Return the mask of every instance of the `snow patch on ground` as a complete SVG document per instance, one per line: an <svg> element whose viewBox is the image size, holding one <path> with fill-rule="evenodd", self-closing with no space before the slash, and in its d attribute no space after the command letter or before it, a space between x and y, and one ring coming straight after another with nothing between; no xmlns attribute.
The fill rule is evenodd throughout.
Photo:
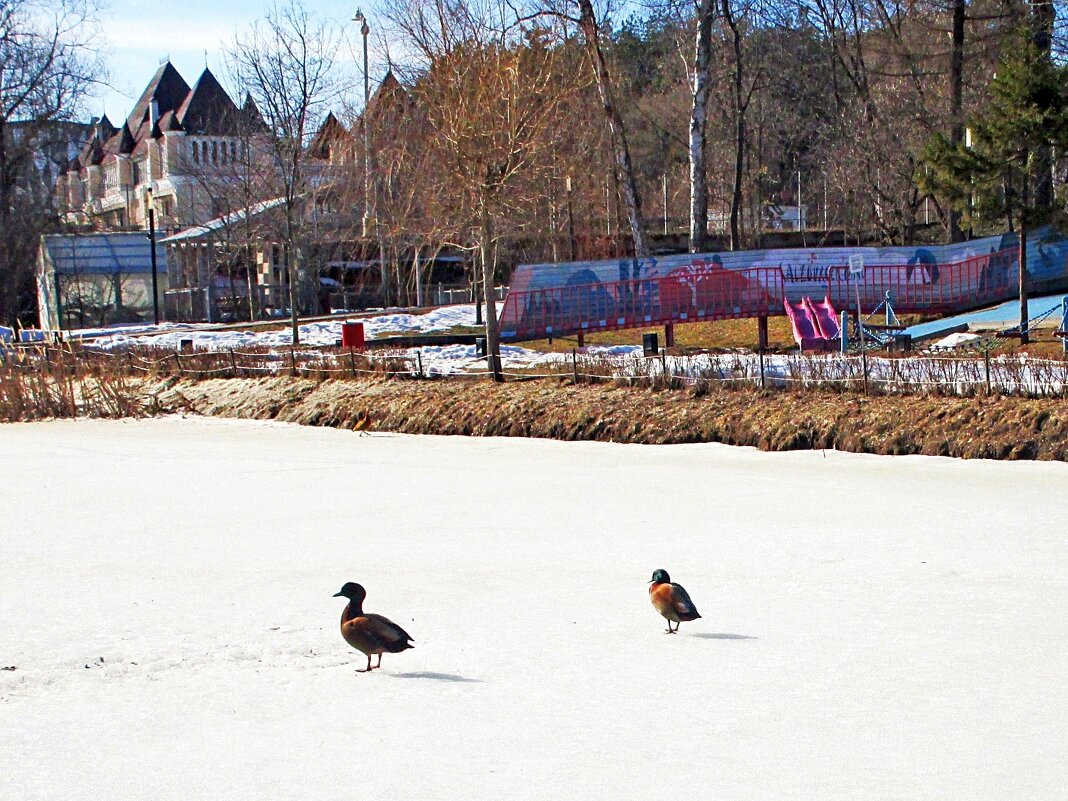
<svg viewBox="0 0 1068 801"><path fill-rule="evenodd" d="M981 338L979 335L965 332L958 332L949 335L930 344L931 350L949 350L964 346L976 344Z"/></svg>
<svg viewBox="0 0 1068 801"><path fill-rule="evenodd" d="M109 335L114 329L89 329L69 332L72 337L95 337L94 346L106 348L117 348L139 345L174 349L179 347L182 340L192 340L194 348L221 351L254 347L278 347L292 344L291 328L284 326L275 330L251 330L222 329L212 324L161 324L161 327L145 326L121 329ZM373 316L336 319L306 323L299 326L300 343L308 345L334 345L341 337L341 325L349 319L363 324L366 338L372 339L391 333L434 333L448 330L457 326L475 326L475 308L473 304L440 307L419 315L397 312L389 312Z"/></svg>

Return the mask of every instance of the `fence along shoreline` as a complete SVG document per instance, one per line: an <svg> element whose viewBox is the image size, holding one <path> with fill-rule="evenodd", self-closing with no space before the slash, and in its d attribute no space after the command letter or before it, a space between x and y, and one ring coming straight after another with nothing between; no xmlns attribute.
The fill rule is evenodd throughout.
<svg viewBox="0 0 1068 801"><path fill-rule="evenodd" d="M717 387L781 391L826 390L867 394L910 395L1006 395L1031 398L1068 397L1068 361L1007 355L911 355L889 356L826 354L701 354L686 356L608 356L574 352L560 353L529 366L506 366L505 376L513 381L568 380L576 383L611 382L627 386L695 388L705 391ZM0 347L0 372L26 371L73 377L111 375L188 378L193 379L280 376L343 380L374 377L409 380L468 381L492 376L487 369L469 369L483 360L473 355L460 369L444 369L417 348L401 353L369 353L329 346L304 346L265 350L187 350L144 347L115 351L85 346L27 343Z"/></svg>

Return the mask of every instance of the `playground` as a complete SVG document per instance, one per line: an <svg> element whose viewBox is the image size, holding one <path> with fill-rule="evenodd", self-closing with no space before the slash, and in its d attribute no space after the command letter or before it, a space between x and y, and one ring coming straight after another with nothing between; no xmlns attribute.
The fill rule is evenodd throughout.
<svg viewBox="0 0 1068 801"><path fill-rule="evenodd" d="M505 343L575 336L581 348L589 335L600 332L663 326L667 348L675 347L675 325L755 317L758 322L758 349L768 348L768 319L785 315L795 344L803 351L899 346L907 350L914 340L940 332L936 322L923 332L910 332L898 315L942 318L1009 301L1018 294L1019 248L1014 233L952 245L926 247L810 248L681 255L642 259L519 266L501 312L500 335ZM1031 234L1027 262L1029 284L1047 291L1068 288L1068 238L1049 226ZM1020 338L1054 314L1053 304L1044 302L1023 332L1009 323L997 332L1002 338Z"/></svg>

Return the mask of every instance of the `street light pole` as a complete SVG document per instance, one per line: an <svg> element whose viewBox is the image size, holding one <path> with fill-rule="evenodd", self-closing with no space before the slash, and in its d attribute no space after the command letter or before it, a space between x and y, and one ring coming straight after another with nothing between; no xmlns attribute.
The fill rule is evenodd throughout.
<svg viewBox="0 0 1068 801"><path fill-rule="evenodd" d="M368 37L370 30L366 16L358 8L352 20L361 24L360 32L362 36L364 83L364 104L361 122L364 157L364 200L365 204L362 225L363 236L365 240L369 236L370 222L370 175L368 123L367 119L369 99Z"/></svg>
<svg viewBox="0 0 1068 801"><path fill-rule="evenodd" d="M147 210L151 256L152 280L153 312L154 324L158 325L160 321L158 287L158 279L157 264L154 201L151 189L148 189L145 194L147 203Z"/></svg>

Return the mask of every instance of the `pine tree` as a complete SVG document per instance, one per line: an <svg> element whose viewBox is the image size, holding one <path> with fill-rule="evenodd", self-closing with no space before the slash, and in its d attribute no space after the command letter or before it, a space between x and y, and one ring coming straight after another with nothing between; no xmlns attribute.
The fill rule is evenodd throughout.
<svg viewBox="0 0 1068 801"><path fill-rule="evenodd" d="M935 135L926 146L923 161L930 171L918 178L924 191L943 198L963 213L970 228L975 220L990 221L1005 218L1011 230L1015 221L1019 228L1019 249L1020 331L1022 342L1027 343L1027 294L1026 267L1027 228L1048 221L1053 211L1050 203L1035 202L1036 154L1051 147L1061 151L1068 143L1068 67L1057 66L1025 36L1021 36L1003 58L991 85L990 98L981 115L971 121L970 137L955 146L942 134Z"/></svg>

